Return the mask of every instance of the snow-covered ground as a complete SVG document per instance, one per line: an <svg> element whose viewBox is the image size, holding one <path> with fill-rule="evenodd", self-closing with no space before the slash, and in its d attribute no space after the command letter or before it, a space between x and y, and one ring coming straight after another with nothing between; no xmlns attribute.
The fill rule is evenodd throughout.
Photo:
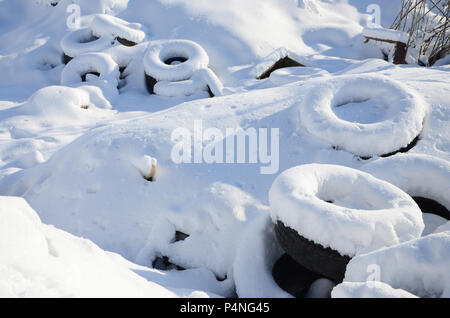
<svg viewBox="0 0 450 318"><path fill-rule="evenodd" d="M411 197L434 199L450 211L450 70L447 57L428 69L417 65L394 65L383 60L383 54L374 43L363 44L369 0L237 0L219 1L197 0L0 0L0 297L101 297L290 297L272 279L272 266L283 253L274 236L272 219L281 216L297 230L326 247L331 246L352 257L344 281L331 292L332 297L450 297L450 223L444 217L421 212ZM259 145L253 162L236 163L235 156L226 157L226 148L240 131L254 131ZM389 27L402 1L380 0L382 27ZM279 69L263 80L256 79L279 59L287 56L306 66ZM332 283L321 279L312 285L309 296L330 296ZM177 147L187 140L193 163L176 162ZM367 265L379 265L382 271L376 281L368 281ZM381 158L414 142L418 142L407 153ZM149 76L158 81L150 95L147 88ZM166 58L189 58L164 64ZM77 10L66 10L75 3L81 18L76 20ZM166 268L161 265L167 257L173 265ZM64 65L63 54L73 59ZM68 28L78 21L76 32ZM122 45L124 41L133 42L134 46ZM198 148L205 150L198 159ZM306 207L319 209L301 211Z"/></svg>

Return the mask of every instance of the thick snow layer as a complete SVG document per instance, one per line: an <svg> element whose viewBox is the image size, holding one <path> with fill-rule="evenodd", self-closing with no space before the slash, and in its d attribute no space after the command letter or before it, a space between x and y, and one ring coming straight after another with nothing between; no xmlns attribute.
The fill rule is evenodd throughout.
<svg viewBox="0 0 450 318"><path fill-rule="evenodd" d="M335 287L332 292L332 298L416 298L418 297L404 290L400 289L395 289L387 284L381 282L373 281L369 281L367 282L356 283L346 282L342 283Z"/></svg>
<svg viewBox="0 0 450 318"><path fill-rule="evenodd" d="M362 169L378 178L385 180L398 187L412 196L422 197L434 200L445 206L450 211L450 165L449 161L422 154L399 154L388 158L380 158L365 165Z"/></svg>
<svg viewBox="0 0 450 318"><path fill-rule="evenodd" d="M2 279L0 281L0 297L153 297L198 296L193 290L170 287L173 276L170 272L165 277L161 272L132 264L116 254L103 251L89 240L75 237L52 226L42 224L38 216L22 198L10 197L0 197L0 271ZM199 281L198 285L209 286L217 292L220 288L214 287L215 277L211 275L208 282L207 275L198 271L184 274L185 281ZM217 295L210 292L211 297ZM158 283L151 281L152 277Z"/></svg>
<svg viewBox="0 0 450 318"><path fill-rule="evenodd" d="M110 15L104 14L98 14L93 17L92 23L90 27L92 31L93 35L99 37L114 38L118 37L129 41L137 44L142 42L146 36L145 32L141 30L142 25L138 23L130 23L124 20Z"/></svg>
<svg viewBox="0 0 450 318"><path fill-rule="evenodd" d="M124 24L145 32L144 41L132 47L119 44L110 31L102 37L111 39L94 52L109 55L122 70L117 85L102 82L92 74L87 74L87 82L71 84L74 88L59 86L63 69L61 40L68 34L75 37L67 23L74 20L73 12L66 11L74 0L62 0L54 7L48 1L0 0L0 189L0 195L22 195L45 222L91 240L102 248L151 267L154 256L170 255L170 261L190 268L184 271L157 271L140 267L134 272L164 288L157 294L166 295L166 290L181 296L233 295L234 273L246 271L236 266L242 239L260 219L268 217L268 191L278 173L297 165L313 163L336 164L359 169L365 164L349 152L331 148L329 143L298 125L298 105L304 98L313 74L294 81L293 75L301 71L277 70L271 79L256 80L257 71L263 72L285 53L302 64L328 72L326 80L342 75L352 76L366 74L389 77L421 95L430 106L418 143L409 153L430 155L448 161L450 151L449 72L449 66L425 68L408 65L395 66L382 60L383 55L373 40L364 45L363 28L368 24L366 10L371 0L314 1L268 0L191 1L185 0L76 0L81 9L80 28L90 28L96 14L106 14L128 22ZM217 127L225 137L227 128L279 129L279 158L273 155L271 163L243 164L174 164L169 156L174 145L170 135L175 129L183 127L193 131L194 121L200 120L204 128ZM197 42L208 54L210 68L218 77L210 76L193 95L178 94L170 98L147 93L145 78L144 56L148 46L158 42L181 39ZM336 110L337 116L348 121L368 124L377 123L391 116L382 99L372 99L361 103L349 103ZM389 27L400 6L398 1L380 0L383 27ZM319 280L309 292L312 297L325 295L331 284ZM289 77L290 84L282 87L273 80L280 72ZM154 161L150 158L157 160L156 171L152 183L145 179ZM206 83L217 97L222 87L218 79L223 82L222 97L211 99L204 89ZM182 229L190 236L183 241L172 242ZM249 281L239 276L239 293L252 288L241 283ZM269 271L259 263L260 272L270 282ZM72 45L82 44L91 34L73 40ZM261 175L261 168L266 168L275 174ZM205 148L211 135L207 135L202 139ZM29 288L40 285L34 281ZM72 254L77 260L81 253Z"/></svg>
<svg viewBox="0 0 450 318"><path fill-rule="evenodd" d="M65 54L71 57L75 57L84 53L95 52L102 51L112 46L113 38L104 36L99 38L93 38L92 30L89 28L82 28L70 32L65 35L62 40L60 44L62 49Z"/></svg>
<svg viewBox="0 0 450 318"><path fill-rule="evenodd" d="M433 234L417 240L413 240L402 244L363 255L353 258L347 266L347 270L345 276L344 282L364 282L372 272L368 270L369 266L377 265L380 281L388 284L394 288L400 288L420 297L448 297L450 293L450 232L444 232L437 234Z"/></svg>
<svg viewBox="0 0 450 318"><path fill-rule="evenodd" d="M309 164L292 168L284 172L276 179L269 192L269 196L272 218L274 222L281 221L287 226L296 230L301 236L320 244L338 251L343 255L353 256L420 237L424 227L421 211L412 199L404 192L388 183L375 178L365 173L350 168L332 165Z"/></svg>
<svg viewBox="0 0 450 318"><path fill-rule="evenodd" d="M293 297L281 289L274 280L272 273L272 269L275 263L281 256L283 252L276 240L273 230L273 224L269 216L267 215L256 220L251 224L243 235L238 248L236 257L233 266L233 275L236 287L236 292L239 297L250 298L280 298Z"/></svg>
<svg viewBox="0 0 450 318"><path fill-rule="evenodd" d="M387 40L397 42L408 43L409 37L407 33L396 30L388 29L380 27L365 27L363 31L364 36L383 40Z"/></svg>
<svg viewBox="0 0 450 318"><path fill-rule="evenodd" d="M326 76L331 75L326 71L322 69L318 68L308 67L290 67L286 68L279 69L275 71L270 74L270 81L275 85L279 86L297 82L301 81L304 82L312 78Z"/></svg>
<svg viewBox="0 0 450 318"><path fill-rule="evenodd" d="M386 77L369 75L354 75L312 81L305 88L307 92L305 97L299 105L300 122L313 134L328 142L336 148L346 150L354 154L367 157L386 154L397 151L411 143L422 132L424 119L427 110L427 106L422 97L402 84ZM371 123L360 123L339 118L336 113L340 108L350 103L360 103L368 100L375 100L385 108L385 114L379 122Z"/></svg>

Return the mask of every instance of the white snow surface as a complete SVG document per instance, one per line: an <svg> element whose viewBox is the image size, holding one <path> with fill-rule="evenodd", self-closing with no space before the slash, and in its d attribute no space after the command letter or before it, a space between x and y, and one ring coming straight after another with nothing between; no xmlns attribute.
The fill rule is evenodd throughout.
<svg viewBox="0 0 450 318"><path fill-rule="evenodd" d="M355 122L365 127L398 117L398 125L392 130L405 138L400 147L420 132L420 141L405 156L425 156L434 162L448 162L450 158L450 88L448 59L442 59L436 67L424 68L413 65L393 65L384 61L381 51L373 41L364 44L363 30L367 23L366 9L371 0L262 0L197 1L179 0L76 0L81 10L80 29L74 32L66 25L71 13L65 11L73 0L61 0L53 7L48 0L0 0L0 195L9 196L0 198L0 263L1 273L0 292L2 296L102 296L185 297L222 296L289 297L274 282L270 274L271 267L281 253L271 231L269 189L279 173L295 166L315 163L337 165L366 170L366 164L377 166L378 158L363 162L355 154L380 155L393 148L393 133L368 140L360 134L358 153L310 132L299 120L299 107L315 88L369 77L385 82L382 89L360 85L355 86L366 98L372 90L393 95L354 101L335 109L335 115L351 125ZM192 143L203 141L207 158L211 159L213 146L234 137L226 134L226 128L279 128L279 159L251 164L175 164L171 159L173 130L183 127L191 131L200 120L203 128L217 128L223 135L193 136ZM181 82L160 81L155 87L161 95L148 95L145 83L145 57L149 45L170 41L195 41L210 59L197 73ZM448 223L435 230L432 244L420 244L421 255L408 252L402 261L422 265L420 275L439 266L441 260L434 253L447 243ZM450 297L445 274L440 267L435 279L427 279L427 293L416 292L406 286L416 273L402 275L402 287L386 279L393 288L402 288L417 295ZM277 70L268 79L256 80L257 76L283 56L289 56L308 67ZM400 6L399 1L381 0L383 28L389 27ZM161 271L150 268L155 257L168 256L170 261L188 269ZM420 106L413 118L394 111L412 104L394 99L409 96ZM312 286L309 297L323 297L333 286L322 279ZM100 40L90 42L93 22L100 13L108 25L97 30ZM417 159L405 160L405 164L417 164L423 174L439 171ZM113 39L122 33L140 44L128 48ZM76 57L71 65L62 64L62 53ZM156 173L152 183L144 179L156 162ZM428 193L440 193L426 176ZM86 82L80 82L85 71L101 73L102 79L88 73ZM185 240L174 242L177 231L189 234ZM356 297L367 294L363 287L351 294ZM210 87L216 97L210 99L204 85ZM71 80L61 85L62 72ZM275 174L261 174L261 168L267 168ZM85 53L98 57L79 59ZM436 180L445 185L444 174ZM313 97L310 108L318 105ZM398 132L403 124L407 132Z"/></svg>
<svg viewBox="0 0 450 318"><path fill-rule="evenodd" d="M358 256L352 259L348 265L344 281L347 282L365 282L370 273L367 269L374 265L379 266L380 281L388 284L394 288L400 288L420 297L449 297L450 293L449 289L450 271L450 232L441 232L443 233L432 234L422 238L414 240L389 248L383 249L367 254Z"/></svg>
<svg viewBox="0 0 450 318"><path fill-rule="evenodd" d="M2 279L0 281L0 297L167 297L188 296L197 297L196 290L184 288L181 285L170 287L171 283L178 274L165 273L133 264L116 254L104 251L87 239L79 238L46 224L42 224L37 214L22 198L10 197L0 197L0 271ZM205 272L193 271L189 273L184 273L185 281L203 280L200 284L203 288L206 283L216 290L221 290L216 285L214 276ZM218 296L211 292L209 296Z"/></svg>
<svg viewBox="0 0 450 318"><path fill-rule="evenodd" d="M122 19L112 16L108 14L98 14L93 17L92 23L90 27L94 36L101 37L114 38L119 37L127 40L134 43L139 43L143 41L146 35L144 31L140 30L142 27L142 25L138 23L130 23Z"/></svg>
<svg viewBox="0 0 450 318"><path fill-rule="evenodd" d="M409 37L410 36L406 33L401 31L390 29L383 28L380 26L373 26L369 27L365 27L363 31L364 36L370 37L383 40L387 40L397 42L408 43Z"/></svg>
<svg viewBox="0 0 450 318"><path fill-rule="evenodd" d="M372 281L357 283L346 282L342 283L335 287L332 291L332 298L416 298L418 297L404 290L400 289L395 289L387 284L382 282Z"/></svg>
<svg viewBox="0 0 450 318"><path fill-rule="evenodd" d="M354 256L362 253L366 253L383 247L395 245L419 237L424 229L422 214L415 202L405 193L391 184L375 178L370 175L351 168L333 165L310 164L292 168L279 175L269 191L269 198L272 218L274 222L280 221L287 226L297 231L300 235L321 245L336 250L342 255Z"/></svg>

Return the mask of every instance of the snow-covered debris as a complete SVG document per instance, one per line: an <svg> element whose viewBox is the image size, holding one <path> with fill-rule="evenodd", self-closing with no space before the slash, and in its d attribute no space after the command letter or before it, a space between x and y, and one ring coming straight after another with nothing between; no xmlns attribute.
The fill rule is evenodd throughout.
<svg viewBox="0 0 450 318"><path fill-rule="evenodd" d="M334 147L348 151L359 156L366 157L389 154L407 146L422 132L424 120L428 107L422 97L406 86L398 82L383 76L367 75L354 75L312 80L305 88L305 96L298 106L301 124L311 133L328 142ZM369 100L373 100L386 106L385 113L381 121L370 123L351 122L340 118L336 114L342 106L351 103L361 103Z"/></svg>
<svg viewBox="0 0 450 318"><path fill-rule="evenodd" d="M185 40L171 40L169 41L161 41L153 43L149 46L144 58L144 64L146 75L156 82L153 87L149 87L149 91L158 95L171 97L176 96L183 95L187 96L192 95L199 90L207 91L209 89L215 97L222 95L223 85L214 73L208 68L209 62L209 58L206 52L201 46L194 42Z"/></svg>
<svg viewBox="0 0 450 318"><path fill-rule="evenodd" d="M421 236L424 227L421 211L412 199L405 193L391 184L377 179L366 173L346 167L331 165L310 164L296 167L287 170L277 177L269 192L269 196L272 218L274 222L281 221L287 226L297 231L300 235L325 247L329 247L337 251L342 255L347 255L351 257L387 246L392 246Z"/></svg>
<svg viewBox="0 0 450 318"><path fill-rule="evenodd" d="M375 26L373 27L365 27L363 31L364 36L367 37L374 39L385 40L394 42L398 42L407 43L410 36L406 33L401 31L383 28L380 26Z"/></svg>
<svg viewBox="0 0 450 318"><path fill-rule="evenodd" d="M146 35L142 29L142 25L139 23L130 23L124 20L110 15L104 14L98 14L93 17L92 23L90 27L94 36L100 37L113 38L121 38L118 40L125 40L134 44L140 43L145 39Z"/></svg>
<svg viewBox="0 0 450 318"><path fill-rule="evenodd" d="M450 232L444 232L442 233L434 234L398 245L353 258L348 265L344 282L364 282L371 273L368 269L371 265L376 265L379 269L379 277L380 281L388 284L394 288L400 288L420 297L446 297L450 296Z"/></svg>
<svg viewBox="0 0 450 318"><path fill-rule="evenodd" d="M113 38L104 36L99 38L94 38L92 32L91 28L82 28L70 32L65 35L62 39L60 44L63 51L66 55L73 58L84 53L95 52L99 52L111 47L113 42Z"/></svg>
<svg viewBox="0 0 450 318"><path fill-rule="evenodd" d="M61 85L71 86L88 85L94 85L100 87L109 100L112 100L118 93L117 86L118 86L120 74L118 65L108 54L94 52L96 53L85 53L74 58L65 66L61 74ZM86 81L86 85L82 83Z"/></svg>
<svg viewBox="0 0 450 318"><path fill-rule="evenodd" d="M418 297L404 290L400 289L395 289L388 285L382 282L372 281L362 282L358 283L346 282L342 283L335 287L332 291L332 298L416 298Z"/></svg>

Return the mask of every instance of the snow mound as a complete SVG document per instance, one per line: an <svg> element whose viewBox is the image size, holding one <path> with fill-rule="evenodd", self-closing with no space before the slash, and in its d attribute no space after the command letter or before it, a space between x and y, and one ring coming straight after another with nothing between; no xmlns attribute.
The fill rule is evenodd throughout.
<svg viewBox="0 0 450 318"><path fill-rule="evenodd" d="M187 268L196 268L205 267L211 270L220 278L231 276L236 250L242 241L241 236L245 229L258 214L268 215L267 207L261 205L248 195L233 186L216 183L203 190L198 191L194 201L184 204L182 213L172 210L166 211L154 219L146 245L140 252L137 258L138 263L144 263L154 259L158 256L167 256L169 260L177 265ZM189 235L185 239L176 241L176 231Z"/></svg>
<svg viewBox="0 0 450 318"><path fill-rule="evenodd" d="M344 281L347 282L365 282L368 276L368 267L375 265L379 267L380 281L388 284L394 288L400 288L420 297L450 297L450 232L445 232L437 234L433 234L417 240L413 240L402 244L363 255L353 258L348 265Z"/></svg>
<svg viewBox="0 0 450 318"><path fill-rule="evenodd" d="M0 197L0 274L2 278L0 282L0 297L175 297L175 293L155 283L150 282L136 274L132 269L132 265L118 255L103 251L90 241L76 237L47 225L42 224L37 214L29 206L24 199L15 197ZM136 271L140 268L135 266Z"/></svg>
<svg viewBox="0 0 450 318"><path fill-rule="evenodd" d="M400 289L395 289L387 284L381 282L373 281L369 281L367 282L356 283L346 282L342 283L335 287L332 291L332 298L416 298L418 297L404 290Z"/></svg>
<svg viewBox="0 0 450 318"><path fill-rule="evenodd" d="M427 107L423 99L416 93L402 84L386 77L377 75L354 75L352 76L338 76L334 78L314 80L305 86L306 91L305 96L299 106L300 120L302 125L312 134L326 141L338 149L342 149L363 157L388 154L407 146L422 132L424 119ZM349 103L360 103L372 99L387 107L384 121L373 123L367 123L350 122L339 118L336 114L337 109Z"/></svg>
<svg viewBox="0 0 450 318"><path fill-rule="evenodd" d="M328 72L322 69L310 67L289 67L285 68L279 69L271 73L269 78L270 82L275 85L279 86L301 81L304 82L312 78L321 77L330 75Z"/></svg>
<svg viewBox="0 0 450 318"><path fill-rule="evenodd" d="M110 15L104 14L96 14L93 19L91 26L92 34L100 38L102 37L111 38L119 38L124 39L135 44L140 43L144 40L146 35L144 31L142 31L142 25L139 23L130 23L124 20Z"/></svg>
<svg viewBox="0 0 450 318"><path fill-rule="evenodd" d="M272 275L272 269L276 261L280 258L283 253L275 238L273 230L273 225L268 214L255 220L247 228L240 241L233 267L233 275L236 287L236 291L239 297L248 298L290 298L292 296L280 288L275 281Z"/></svg>
<svg viewBox="0 0 450 318"><path fill-rule="evenodd" d="M274 222L281 221L304 237L315 242L338 251L343 255L353 256L396 244L420 237L424 227L421 211L411 197L393 185L375 178L368 174L357 170L341 166L312 164L290 168L277 177L270 190L269 197L272 218Z"/></svg>

